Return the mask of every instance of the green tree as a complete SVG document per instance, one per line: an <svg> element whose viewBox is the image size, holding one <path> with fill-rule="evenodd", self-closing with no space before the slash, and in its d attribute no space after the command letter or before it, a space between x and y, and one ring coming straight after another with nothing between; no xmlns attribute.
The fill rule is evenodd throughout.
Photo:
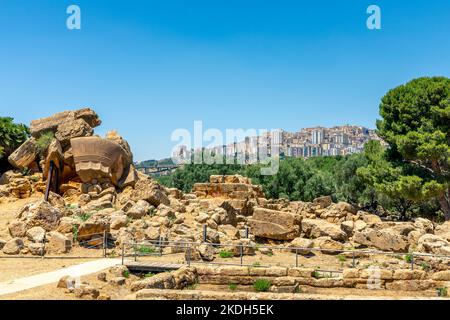
<svg viewBox="0 0 450 320"><path fill-rule="evenodd" d="M29 131L27 127L22 124L18 124L14 123L13 118L9 117L0 117L0 172L4 170L8 167L7 161L7 157L13 152L27 139L29 135Z"/></svg>
<svg viewBox="0 0 450 320"><path fill-rule="evenodd" d="M402 194L406 198L423 200L430 197L436 197L445 216L446 220L450 220L450 85L450 79L442 77L420 78L389 91L382 99L380 107L380 114L383 119L378 121L377 125L380 136L391 146L388 154L388 160L393 163L400 161L407 164L413 170L421 170L421 176L400 177L390 185L386 186L385 191L394 195Z"/></svg>

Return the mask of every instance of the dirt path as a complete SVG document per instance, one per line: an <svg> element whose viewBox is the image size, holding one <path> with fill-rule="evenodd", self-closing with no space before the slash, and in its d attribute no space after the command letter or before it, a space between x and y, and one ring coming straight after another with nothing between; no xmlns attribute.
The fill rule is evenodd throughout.
<svg viewBox="0 0 450 320"><path fill-rule="evenodd" d="M68 275L74 277L79 277L98 272L121 263L121 259L100 259L98 260L92 261L61 269L54 271L23 278L21 278L10 281L0 283L0 296L8 294L15 293L25 290L49 284L58 282L61 277Z"/></svg>

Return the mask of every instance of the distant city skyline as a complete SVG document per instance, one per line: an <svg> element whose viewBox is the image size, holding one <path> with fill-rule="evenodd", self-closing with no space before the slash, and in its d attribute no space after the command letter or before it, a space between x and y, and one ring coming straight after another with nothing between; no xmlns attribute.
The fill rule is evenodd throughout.
<svg viewBox="0 0 450 320"><path fill-rule="evenodd" d="M92 107L104 122L95 132L102 135L115 128L130 144L136 161L169 157L175 143L171 141L171 133L178 128L192 130L194 121L201 120L207 128L216 128L224 132L228 128L282 128L287 131L319 125L326 127L351 123L374 129L380 101L387 91L418 77L429 76L450 76L450 42L446 41L450 27L450 2L446 0L413 0L407 1L375 0L370 2L358 0L338 1L259 1L253 0L241 1L175 0L171 1L143 0L118 1L100 0L55 1L3 0L0 12L0 39L2 46L0 53L0 116L10 116L23 123L65 110ZM380 6L382 19L382 30L369 30L366 25L367 9L372 3ZM66 25L68 5L77 4L81 11L81 30L69 30Z"/></svg>

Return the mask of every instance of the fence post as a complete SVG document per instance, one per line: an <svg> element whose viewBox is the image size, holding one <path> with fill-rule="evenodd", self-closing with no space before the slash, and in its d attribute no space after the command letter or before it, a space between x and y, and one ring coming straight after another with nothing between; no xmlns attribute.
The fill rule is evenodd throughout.
<svg viewBox="0 0 450 320"><path fill-rule="evenodd" d="M207 242L207 225L205 224L203 224L203 242Z"/></svg>
<svg viewBox="0 0 450 320"><path fill-rule="evenodd" d="M411 253L411 270L414 270L414 253Z"/></svg>
<svg viewBox="0 0 450 320"><path fill-rule="evenodd" d="M137 259L137 249L136 242L132 242L135 244L133 245L134 251L134 260L136 263Z"/></svg>
<svg viewBox="0 0 450 320"><path fill-rule="evenodd" d="M242 267L243 263L243 245L241 244L239 248L240 248L240 264Z"/></svg>
<svg viewBox="0 0 450 320"><path fill-rule="evenodd" d="M122 265L124 265L124 259L125 249L125 245L126 244L122 243Z"/></svg>
<svg viewBox="0 0 450 320"><path fill-rule="evenodd" d="M103 234L103 257L106 258L106 245L107 247L106 240L107 242L106 237L106 231L104 231Z"/></svg>
<svg viewBox="0 0 450 320"><path fill-rule="evenodd" d="M188 242L188 246L187 250L188 254L187 255L188 265L190 268L191 262L191 248L189 243Z"/></svg>
<svg viewBox="0 0 450 320"><path fill-rule="evenodd" d="M299 266L298 261L298 249L296 249L296 267L298 267Z"/></svg>
<svg viewBox="0 0 450 320"><path fill-rule="evenodd" d="M249 237L249 228L247 225L245 228L245 238L248 239Z"/></svg>
<svg viewBox="0 0 450 320"><path fill-rule="evenodd" d="M42 241L42 245L44 246L42 246L41 259L44 259L45 257L45 234Z"/></svg>
<svg viewBox="0 0 450 320"><path fill-rule="evenodd" d="M160 234L159 239L159 254L161 258L163 252L162 243L162 238Z"/></svg>
<svg viewBox="0 0 450 320"><path fill-rule="evenodd" d="M352 252L352 264L353 268L357 268L356 267L355 252Z"/></svg>

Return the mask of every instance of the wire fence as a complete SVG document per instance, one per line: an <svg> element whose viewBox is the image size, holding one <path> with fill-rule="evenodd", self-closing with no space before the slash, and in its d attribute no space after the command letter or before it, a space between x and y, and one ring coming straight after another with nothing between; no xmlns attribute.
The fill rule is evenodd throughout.
<svg viewBox="0 0 450 320"><path fill-rule="evenodd" d="M193 264L228 265L254 267L269 267L279 265L270 262L269 256L261 261L265 264L246 263L245 256L252 256L257 250L266 249L270 251L280 251L292 257L287 257L286 262L288 267L300 267L300 259L310 254L319 253L332 255L352 259L348 267L357 268L359 260L376 256L393 257L399 258L409 265L409 269L413 270L418 267L423 267L422 263L426 260L446 261L450 270L450 256L415 252L403 253L364 249L358 250L347 250L287 246L268 246L256 244L234 244L205 242L173 241L159 239L157 240L149 240L137 242L126 242L122 244L121 254L122 260L122 264L125 264L125 258L132 258L136 262L143 257L162 257L163 255L184 254L184 259L183 263L189 266ZM229 252L228 258L239 258L239 262L235 263L220 261L216 262L199 259L194 260L195 252L202 245L209 245L216 249L222 249L222 252ZM342 273L342 270L323 270L321 269L317 271L332 273ZM432 265L428 267L432 270Z"/></svg>
<svg viewBox="0 0 450 320"><path fill-rule="evenodd" d="M116 247L114 237L108 232L105 231L100 233L85 234L73 238L71 247L97 250L101 250L101 255L97 255L93 256L89 255L61 255L63 254L55 255L52 251L54 250L48 250L49 239L45 236L40 241L36 241L33 243L41 245L32 251L32 255L17 254L9 255L0 255L0 259L72 259L90 259L107 258Z"/></svg>

